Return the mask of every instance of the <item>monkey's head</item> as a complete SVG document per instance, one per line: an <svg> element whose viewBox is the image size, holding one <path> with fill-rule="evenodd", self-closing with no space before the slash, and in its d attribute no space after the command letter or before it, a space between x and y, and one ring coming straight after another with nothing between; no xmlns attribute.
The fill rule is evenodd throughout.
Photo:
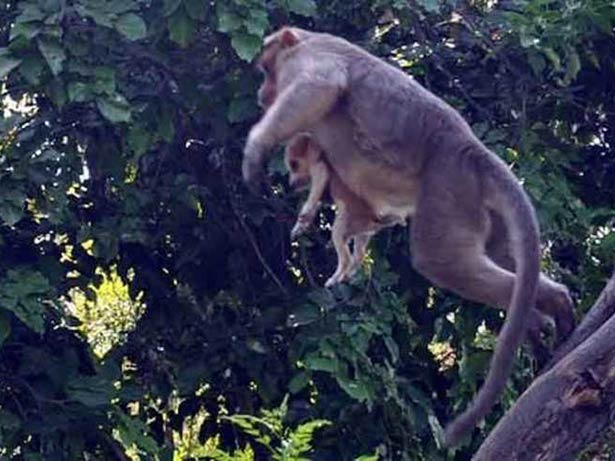
<svg viewBox="0 0 615 461"><path fill-rule="evenodd" d="M256 64L258 68L264 76L264 80L258 91L258 102L260 107L266 110L272 105L276 98L277 94L277 81L279 66L284 59L287 51L296 45L302 40L307 37L308 32L296 28L284 27L265 38L263 51L260 56Z"/></svg>
<svg viewBox="0 0 615 461"><path fill-rule="evenodd" d="M317 144L313 141L309 135L305 134L299 134L291 139L285 150L285 163L289 173L289 183L292 188L299 190L304 189L309 186L311 178L310 170L310 166L319 160L322 152Z"/></svg>

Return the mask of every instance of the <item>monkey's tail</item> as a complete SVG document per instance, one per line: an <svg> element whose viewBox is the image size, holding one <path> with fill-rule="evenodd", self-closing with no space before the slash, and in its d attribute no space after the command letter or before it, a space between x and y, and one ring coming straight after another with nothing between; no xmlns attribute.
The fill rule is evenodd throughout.
<svg viewBox="0 0 615 461"><path fill-rule="evenodd" d="M486 191L489 200L493 205L493 210L501 215L509 232L516 265L516 274L514 287L505 322L499 335L487 377L477 396L467 409L447 426L444 433L444 446L454 446L482 420L497 401L498 397L504 390L509 376L512 370L517 350L521 345L525 337L527 320L536 301L536 294L540 271L540 251L539 230L534 210L527 196L505 164L500 159L490 155L488 162L496 161L499 165L489 165Z"/></svg>

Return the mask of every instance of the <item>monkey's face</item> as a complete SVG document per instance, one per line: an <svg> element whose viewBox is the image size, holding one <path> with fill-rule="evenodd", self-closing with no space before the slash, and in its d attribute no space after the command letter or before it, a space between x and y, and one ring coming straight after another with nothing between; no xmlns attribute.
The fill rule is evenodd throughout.
<svg viewBox="0 0 615 461"><path fill-rule="evenodd" d="M307 188L310 184L311 176L309 171L309 167L304 159L292 158L288 160L287 165L289 172L289 182L290 186L296 190L303 190Z"/></svg>
<svg viewBox="0 0 615 461"><path fill-rule="evenodd" d="M277 72L278 62L283 51L293 46L298 43L299 37L290 29L285 28L266 39L264 50L257 62L257 68L261 71L264 76L264 80L258 91L258 104L262 109L267 110L274 102L277 96Z"/></svg>
<svg viewBox="0 0 615 461"><path fill-rule="evenodd" d="M262 109L267 110L274 102L277 94L276 77L276 71L275 67L276 61L276 57L279 52L279 45L275 42L268 45L259 60L257 66L265 78L258 92L258 104Z"/></svg>
<svg viewBox="0 0 615 461"><path fill-rule="evenodd" d="M285 150L285 163L289 173L289 185L298 191L304 189L309 186L311 179L310 167L313 162L317 160L317 154L318 152L310 139L308 135L297 135L290 141Z"/></svg>

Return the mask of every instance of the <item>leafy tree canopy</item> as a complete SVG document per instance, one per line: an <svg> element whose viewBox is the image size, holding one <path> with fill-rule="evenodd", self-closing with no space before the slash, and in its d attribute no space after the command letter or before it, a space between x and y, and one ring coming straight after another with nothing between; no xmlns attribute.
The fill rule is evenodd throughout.
<svg viewBox="0 0 615 461"><path fill-rule="evenodd" d="M501 314L432 288L411 269L407 233L396 227L376 237L362 275L330 292L320 287L335 265L327 227L333 213L324 208L321 227L299 242L290 242L289 233L300 197L289 191L279 157L271 163L272 185L266 197L251 196L241 183L239 168L246 133L259 114L254 98L261 78L250 65L266 33L283 24L296 24L340 35L395 63L461 111L484 142L514 167L537 207L544 239L544 268L571 288L582 312L600 290L613 263L615 175L615 48L613 44L615 8L610 0L510 0L500 2L437 0L218 0L0 0L0 20L0 320L0 459L25 461L230 459L339 460L409 460L468 459L492 426L534 376L530 358L523 352L502 402L466 445L447 455L434 442L440 424L464 408L483 379Z"/></svg>

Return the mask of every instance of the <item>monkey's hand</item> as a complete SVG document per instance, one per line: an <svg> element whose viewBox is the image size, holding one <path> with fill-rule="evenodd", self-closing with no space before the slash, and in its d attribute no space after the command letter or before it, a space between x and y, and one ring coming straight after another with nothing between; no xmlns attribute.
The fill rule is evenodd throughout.
<svg viewBox="0 0 615 461"><path fill-rule="evenodd" d="M314 216L313 214L301 214L298 218L296 223L291 231L291 238L294 239L299 236L305 233L313 220Z"/></svg>
<svg viewBox="0 0 615 461"><path fill-rule="evenodd" d="M244 180L252 192L257 191L262 179L265 160L265 155L269 147L261 140L262 136L258 135L260 131L257 125L251 130L246 143L242 165L242 175Z"/></svg>

